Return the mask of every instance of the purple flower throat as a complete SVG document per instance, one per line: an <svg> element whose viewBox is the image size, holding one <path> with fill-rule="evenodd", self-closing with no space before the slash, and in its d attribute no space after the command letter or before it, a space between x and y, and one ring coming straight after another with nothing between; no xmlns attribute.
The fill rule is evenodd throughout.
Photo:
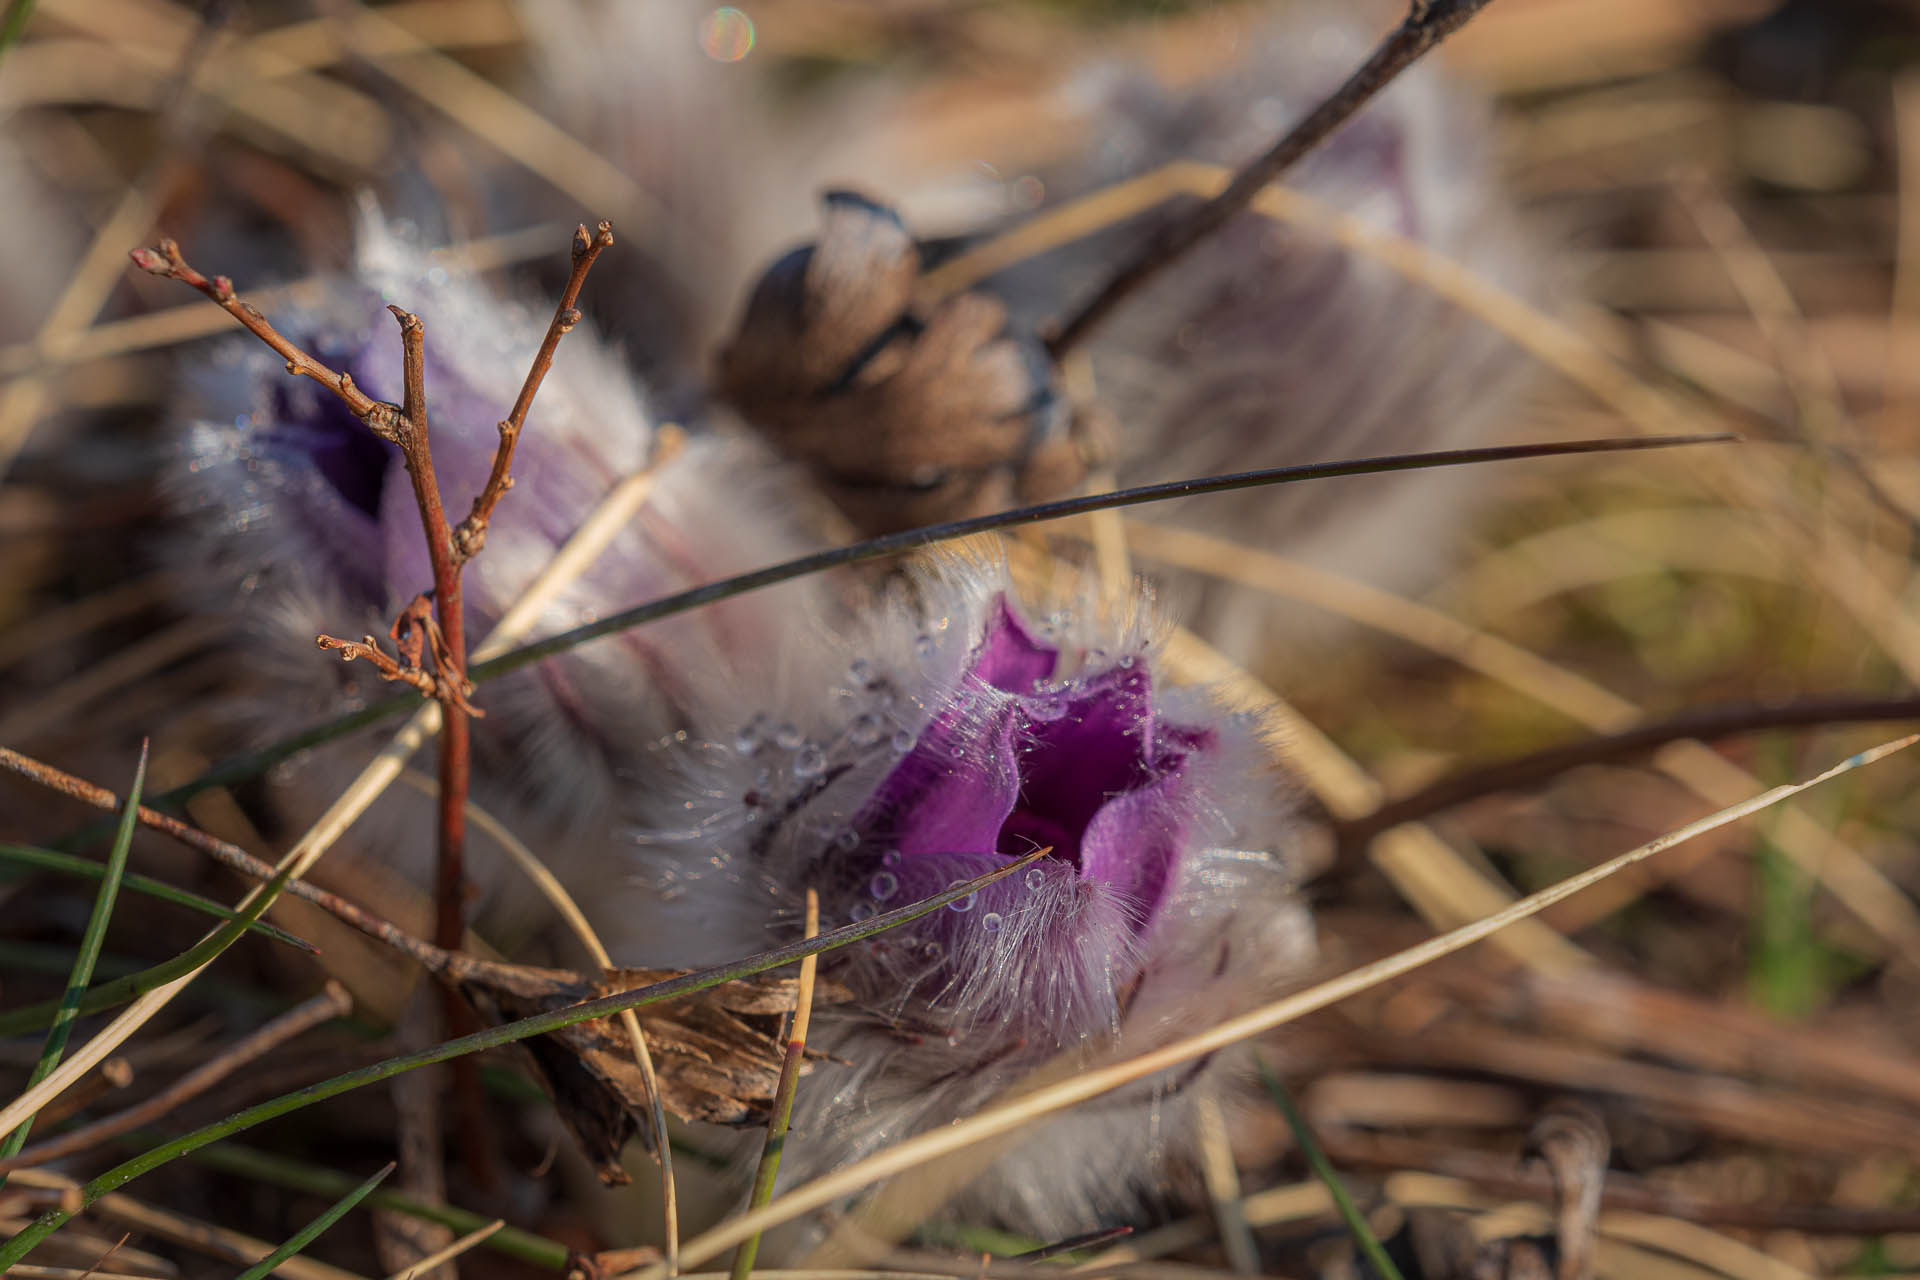
<svg viewBox="0 0 1920 1280"><path fill-rule="evenodd" d="M1036 636L1002 598L955 692L871 797L853 824L860 841L852 870L876 906L901 905L1044 846L1052 852L1039 866L959 903L935 931L950 935L976 907L987 932L998 932L1010 913L1025 910L1034 892L1070 876L1080 897L1102 892L1116 902L1132 936L1145 932L1172 883L1195 807L1191 797L1196 760L1215 745L1212 731L1167 724L1157 716L1145 660L1126 654L1109 666L1056 680L1062 650Z"/></svg>

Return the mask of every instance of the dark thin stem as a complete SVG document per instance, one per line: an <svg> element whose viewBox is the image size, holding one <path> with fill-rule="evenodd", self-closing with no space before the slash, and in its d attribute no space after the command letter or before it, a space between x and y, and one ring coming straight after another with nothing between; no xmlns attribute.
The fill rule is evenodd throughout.
<svg viewBox="0 0 1920 1280"><path fill-rule="evenodd" d="M1228 187L1184 216L1164 224L1132 259L1122 265L1087 303L1046 342L1056 360L1068 352L1129 295L1247 207L1259 193L1317 147L1412 63L1466 23L1489 0L1411 0L1407 16L1375 49L1368 59L1331 95L1262 155L1238 172Z"/></svg>
<svg viewBox="0 0 1920 1280"><path fill-rule="evenodd" d="M886 535L808 555L680 592L513 650L472 667L467 675L478 684L605 635L811 574L918 550L945 541L1088 513L1198 495L1315 480L1545 457L1634 451L1740 440L1729 432L1704 434L1580 440L1387 456L1307 464L1143 486L1051 502ZM367 706L254 753L217 764L204 775L156 797L156 803L172 807L207 789L249 779L300 753L419 706L418 697L402 694ZM90 830L76 834L75 841L98 837Z"/></svg>
<svg viewBox="0 0 1920 1280"><path fill-rule="evenodd" d="M132 1107L30 1147L0 1162L0 1172L40 1165L90 1149L100 1143L166 1117L172 1110L204 1092L235 1071L310 1029L349 1012L352 1002L344 987L330 980L322 994L305 1002L230 1045L164 1089Z"/></svg>
<svg viewBox="0 0 1920 1280"><path fill-rule="evenodd" d="M1266 469L1193 480L1175 481L1067 499L875 537L846 547L835 548L670 595L520 647L472 668L473 679L483 680L502 675L603 636L809 574L920 549L944 541L1083 514L1193 496L1319 479L1428 469L1527 458L1615 452L1736 441L1740 437L1727 433L1598 439L1432 452Z"/></svg>
<svg viewBox="0 0 1920 1280"><path fill-rule="evenodd" d="M599 253L613 244L611 224L603 219L591 236L583 224L577 228L572 249L571 274L545 335L508 417L498 424L500 440L487 481L466 519L453 531L453 546L456 563L464 563L483 548L494 508L513 483L510 468L518 438L533 401L551 365L561 339L579 322L580 312L575 308L586 277Z"/></svg>
<svg viewBox="0 0 1920 1280"><path fill-rule="evenodd" d="M1599 735L1447 777L1363 816L1332 824L1343 857L1356 857L1374 837L1391 828L1492 794L1536 787L1575 767L1632 757L1675 741L1716 739L1738 734L1777 729L1920 720L1920 693L1902 696L1824 695L1778 703L1741 703L1690 711L1611 734Z"/></svg>

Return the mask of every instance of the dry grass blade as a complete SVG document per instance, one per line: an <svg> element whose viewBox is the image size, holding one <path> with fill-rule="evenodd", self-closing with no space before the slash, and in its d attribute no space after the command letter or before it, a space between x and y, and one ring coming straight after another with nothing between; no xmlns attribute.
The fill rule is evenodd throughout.
<svg viewBox="0 0 1920 1280"><path fill-rule="evenodd" d="M393 1274L387 1280L410 1280L458 1257L487 1240L505 1226L504 1218L495 1220L451 1242L443 1248L421 1259L411 1266Z"/></svg>
<svg viewBox="0 0 1920 1280"><path fill-rule="evenodd" d="M1266 686L1188 631L1178 630L1169 637L1164 656L1169 669L1181 681L1208 685L1232 702L1249 708L1261 719L1266 745L1282 765L1298 771L1335 816L1362 815L1376 809L1384 799L1380 786L1328 738ZM1414 908L1434 926L1444 928L1498 911L1514 900L1512 891L1474 868L1429 829L1414 823L1381 834L1375 853L1376 864ZM1544 973L1565 973L1589 966L1588 955L1553 929L1537 921L1524 921L1494 942L1523 965Z"/></svg>
<svg viewBox="0 0 1920 1280"><path fill-rule="evenodd" d="M1528 695L1598 733L1621 733L1642 718L1641 708L1597 684L1506 641L1435 610L1307 566L1195 532L1134 523L1128 530L1135 547L1152 558L1242 583L1279 596L1303 600L1451 658ZM1784 809L1775 836L1782 850L1805 872L1817 879L1888 947L1908 956L1920 956L1920 909L1875 866L1795 807ZM1760 790L1760 781L1701 742L1680 741L1663 748L1654 760L1656 767L1712 804L1726 805ZM1354 786L1328 807L1340 818L1356 818L1380 805L1377 788L1370 801ZM1187 650L1211 680L1242 680L1228 664L1208 663L1188 638L1173 651ZM1623 905L1619 896L1597 895L1575 923L1560 922L1571 930ZM1327 776L1336 769L1327 743L1318 753L1301 758L1310 779Z"/></svg>
<svg viewBox="0 0 1920 1280"><path fill-rule="evenodd" d="M330 980L324 993L285 1013L219 1053L143 1102L26 1149L0 1163L0 1172L47 1163L90 1148L99 1143L165 1117L179 1104L198 1096L236 1070L317 1025L348 1013L352 1003L344 988Z"/></svg>
<svg viewBox="0 0 1920 1280"><path fill-rule="evenodd" d="M881 1180L1031 1123L1038 1117L1077 1104L1147 1076L1224 1049L1456 952L1673 846L1749 816L1830 779L1912 746L1920 737L1916 734L1862 752L1803 782L1778 787L1699 820L1528 897L1495 914L1154 1051L1111 1066L1085 1071L941 1130L920 1135L791 1191L768 1208L743 1214L686 1244L682 1260L698 1264L755 1234L825 1206ZM646 1280L663 1280L665 1269L657 1266L638 1273Z"/></svg>

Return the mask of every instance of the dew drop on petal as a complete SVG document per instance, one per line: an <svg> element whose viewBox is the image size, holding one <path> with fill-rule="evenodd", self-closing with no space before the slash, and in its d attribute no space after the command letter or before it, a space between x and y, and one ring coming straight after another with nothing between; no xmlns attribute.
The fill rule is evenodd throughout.
<svg viewBox="0 0 1920 1280"><path fill-rule="evenodd" d="M876 914L876 909L871 903L861 902L854 905L850 912L851 919L855 922L860 922L868 919Z"/></svg>
<svg viewBox="0 0 1920 1280"><path fill-rule="evenodd" d="M947 904L949 910L959 913L966 913L973 909L977 900L978 894L976 890ZM964 883L961 881L954 881L947 887L951 889Z"/></svg>
<svg viewBox="0 0 1920 1280"><path fill-rule="evenodd" d="M793 774L797 779L808 780L819 777L825 772L827 765L825 753L817 744L807 743L798 750L793 763Z"/></svg>
<svg viewBox="0 0 1920 1280"><path fill-rule="evenodd" d="M899 885L898 878L890 872L882 871L873 876L869 885L869 891L874 898L883 901L890 900L898 890Z"/></svg>
<svg viewBox="0 0 1920 1280"><path fill-rule="evenodd" d="M938 646L936 640L931 634L923 632L916 636L914 643L915 651L921 658L926 659L932 658L937 652Z"/></svg>
<svg viewBox="0 0 1920 1280"><path fill-rule="evenodd" d="M875 673L873 663L865 658L857 658L849 666L849 677L854 686L858 688L865 688L873 683Z"/></svg>
<svg viewBox="0 0 1920 1280"><path fill-rule="evenodd" d="M1046 878L1045 874L1038 866L1030 869L1025 873L1024 880L1029 891L1037 891L1044 885Z"/></svg>
<svg viewBox="0 0 1920 1280"><path fill-rule="evenodd" d="M890 739L890 746L896 754L906 755L914 746L914 736L909 732L903 729L895 732Z"/></svg>
<svg viewBox="0 0 1920 1280"><path fill-rule="evenodd" d="M1130 654L1123 654L1117 660L1117 665L1123 669L1132 667L1135 662L1134 656Z"/></svg>
<svg viewBox="0 0 1920 1280"><path fill-rule="evenodd" d="M936 940L930 940L921 945L920 952L927 960L938 960L944 953L944 947Z"/></svg>
<svg viewBox="0 0 1920 1280"><path fill-rule="evenodd" d="M871 712L864 712L854 718L848 728L849 739L856 747L872 747L884 734L884 725L880 716Z"/></svg>
<svg viewBox="0 0 1920 1280"><path fill-rule="evenodd" d="M1000 931L1003 925L1003 918L1000 913L990 911L983 914L980 921L981 928L988 933L996 933Z"/></svg>
<svg viewBox="0 0 1920 1280"><path fill-rule="evenodd" d="M790 722L783 722L773 730L773 740L776 746L783 750L793 750L800 747L804 741L804 736L798 726Z"/></svg>
<svg viewBox="0 0 1920 1280"><path fill-rule="evenodd" d="M859 834L851 828L840 833L835 840L835 847L844 852L849 852L858 847L860 840Z"/></svg>
<svg viewBox="0 0 1920 1280"><path fill-rule="evenodd" d="M883 866L890 867L897 867L903 858L900 850L896 848L890 848L883 853L881 860Z"/></svg>
<svg viewBox="0 0 1920 1280"><path fill-rule="evenodd" d="M736 752L742 755L751 754L763 745L765 732L765 716L757 715L737 731L733 740L733 746Z"/></svg>

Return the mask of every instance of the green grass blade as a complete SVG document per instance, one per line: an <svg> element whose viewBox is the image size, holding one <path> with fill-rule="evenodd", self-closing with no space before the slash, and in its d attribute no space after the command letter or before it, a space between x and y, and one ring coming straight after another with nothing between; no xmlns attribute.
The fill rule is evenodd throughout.
<svg viewBox="0 0 1920 1280"><path fill-rule="evenodd" d="M101 879L106 875L105 865L91 859L39 847L0 842L0 862L8 862L80 878ZM121 888L228 921L238 918L231 909L210 899L138 873L126 872L121 879ZM318 954L318 949L307 941L264 922L254 922L249 930L309 953Z"/></svg>
<svg viewBox="0 0 1920 1280"><path fill-rule="evenodd" d="M147 744L143 741L134 779L65 991L55 1002L42 1052L28 1080L31 1089L56 1068L64 1054L73 1024L78 1018L101 951L124 872L138 816L139 798L144 786L148 758ZM31 1129L34 1117L28 1117L0 1142L0 1156L10 1157L22 1150ZM6 1178L0 1173L0 1187Z"/></svg>
<svg viewBox="0 0 1920 1280"><path fill-rule="evenodd" d="M594 1019L684 996L797 962L806 956L848 945L926 915L1032 864L1052 851L1043 848L982 876L956 883L940 893L917 903L731 963L697 971L645 987L549 1011L362 1068L250 1107L150 1150L100 1174L80 1188L80 1209L159 1166L251 1127L407 1071L511 1043ZM77 1209L50 1209L0 1247L0 1275L71 1217ZM285 873L274 882L273 889L284 883Z"/></svg>
<svg viewBox="0 0 1920 1280"><path fill-rule="evenodd" d="M35 6L35 0L12 0L7 6L4 18L0 20L0 59L16 43L24 32Z"/></svg>
<svg viewBox="0 0 1920 1280"><path fill-rule="evenodd" d="M337 1171L232 1143L214 1143L193 1152L189 1158L195 1163L250 1179L322 1196L338 1195L352 1187L352 1178ZM508 1225L489 1237L482 1247L551 1271L566 1271L571 1252L566 1244ZM443 1225L463 1236L492 1222L491 1217L443 1204L431 1204L411 1199L398 1191L377 1191L367 1200L368 1206Z"/></svg>
<svg viewBox="0 0 1920 1280"><path fill-rule="evenodd" d="M258 1262L244 1271L237 1280L262 1280L283 1263L297 1254L378 1187L396 1168L394 1161L389 1163L348 1192L318 1216Z"/></svg>
<svg viewBox="0 0 1920 1280"><path fill-rule="evenodd" d="M1264 1085L1291 1128L1312 1171L1326 1187L1348 1231L1360 1252L1382 1280L1403 1280L1400 1274L1319 1145L1282 1082L1256 1051L1254 1059Z"/></svg>
<svg viewBox="0 0 1920 1280"><path fill-rule="evenodd" d="M292 875L291 864L264 886L253 903L189 950L160 964L92 988L79 998L78 1013L85 1014L113 1007L183 976L210 962L240 938L276 900ZM42 1002L0 1015L0 1035L18 1034L43 1026L58 1013L59 1001Z"/></svg>

